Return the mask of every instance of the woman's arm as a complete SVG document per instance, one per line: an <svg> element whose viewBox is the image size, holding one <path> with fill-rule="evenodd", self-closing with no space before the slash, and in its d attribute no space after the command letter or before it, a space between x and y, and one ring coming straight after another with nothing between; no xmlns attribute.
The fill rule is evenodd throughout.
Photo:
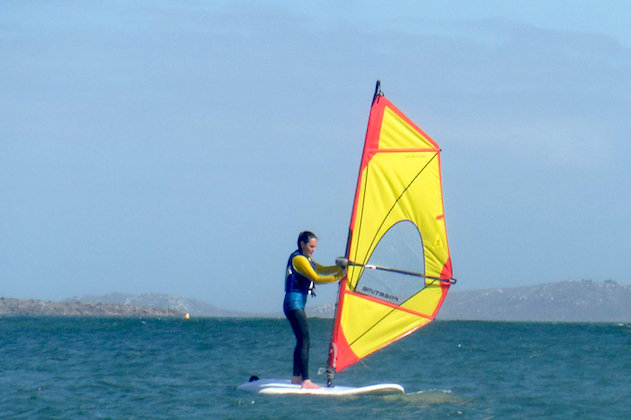
<svg viewBox="0 0 631 420"><path fill-rule="evenodd" d="M326 275L331 274L340 274L343 272L343 268L336 265L330 266L324 266L320 265L316 262L314 262L316 266L316 271L318 274L322 274Z"/></svg>
<svg viewBox="0 0 631 420"><path fill-rule="evenodd" d="M292 265L299 273L313 281L319 283L327 283L336 281L344 277L343 268L335 266L329 266L327 267L321 266L316 263L317 272L315 271L306 257L302 255L297 255L292 260Z"/></svg>

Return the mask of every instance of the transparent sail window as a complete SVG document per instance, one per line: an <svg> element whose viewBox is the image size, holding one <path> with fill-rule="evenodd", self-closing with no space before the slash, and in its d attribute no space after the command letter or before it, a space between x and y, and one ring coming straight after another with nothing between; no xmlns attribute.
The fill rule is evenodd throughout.
<svg viewBox="0 0 631 420"><path fill-rule="evenodd" d="M381 239L375 248L367 263L369 265L412 272L424 275L424 255L421 235L416 225L409 221L401 221L391 227ZM385 270L364 269L355 291L369 295L396 304L401 304L424 288L425 284L424 278Z"/></svg>

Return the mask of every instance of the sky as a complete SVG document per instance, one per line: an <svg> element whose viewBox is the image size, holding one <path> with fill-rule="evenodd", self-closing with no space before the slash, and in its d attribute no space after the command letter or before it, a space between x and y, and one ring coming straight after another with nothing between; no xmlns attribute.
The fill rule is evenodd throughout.
<svg viewBox="0 0 631 420"><path fill-rule="evenodd" d="M129 293L163 293L202 300L223 308L255 312L281 312L285 264L300 231L310 229L320 236L315 261L327 265L343 254L368 114L376 80L381 80L383 93L441 146L445 215L457 291L586 279L631 284L631 196L631 4L625 1L398 1L384 2L284 1L39 1L1 2L0 7L0 291L3 297L56 301L82 294ZM324 284L309 305L332 303L338 288Z"/></svg>

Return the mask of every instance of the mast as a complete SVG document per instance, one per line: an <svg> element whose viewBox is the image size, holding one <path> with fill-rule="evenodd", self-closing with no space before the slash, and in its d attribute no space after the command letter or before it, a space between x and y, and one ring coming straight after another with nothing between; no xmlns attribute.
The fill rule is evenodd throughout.
<svg viewBox="0 0 631 420"><path fill-rule="evenodd" d="M335 316L330 340L328 364L326 371L327 375L327 387L332 387L334 378L336 373L335 365L336 353L335 342L334 344L335 337L336 325L338 322L338 308L347 286L347 281L345 277L339 283L336 303L335 308ZM381 87L381 82L378 78L376 82L375 89L371 103L371 107L383 94ZM348 262L350 251L351 241L353 232L349 226L345 255L344 259ZM359 172L361 173L362 163L360 160ZM351 227L354 215L351 213ZM356 197L359 190L357 188L355 195ZM363 152L362 154L362 161L363 159Z"/></svg>

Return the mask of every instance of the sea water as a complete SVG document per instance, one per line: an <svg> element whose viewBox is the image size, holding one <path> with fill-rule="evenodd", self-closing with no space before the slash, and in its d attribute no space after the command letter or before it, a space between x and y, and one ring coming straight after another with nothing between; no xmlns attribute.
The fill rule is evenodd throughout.
<svg viewBox="0 0 631 420"><path fill-rule="evenodd" d="M251 376L289 378L292 372L293 335L286 319L177 319L8 317L0 319L0 418L19 419L288 419L300 418L427 419L453 418L474 419L552 418L561 419L631 419L631 324L599 324L437 321L339 373L336 384L358 386L392 381L406 387L403 395L339 397L305 396L264 396L235 389ZM317 371L325 365L332 320L311 319L311 376L316 383L326 380Z"/></svg>

